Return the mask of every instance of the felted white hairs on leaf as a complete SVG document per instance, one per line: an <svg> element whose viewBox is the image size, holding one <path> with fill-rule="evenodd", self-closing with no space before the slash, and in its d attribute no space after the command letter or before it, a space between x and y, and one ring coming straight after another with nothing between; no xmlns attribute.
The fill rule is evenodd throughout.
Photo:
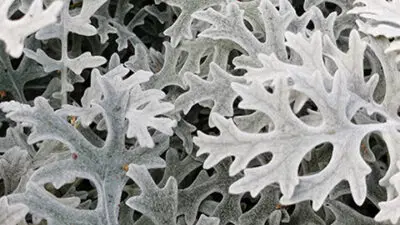
<svg viewBox="0 0 400 225"><path fill-rule="evenodd" d="M42 0L34 0L25 15L25 16L20 19L16 20L9 20L8 15L9 8L13 4L14 0L5 0L0 3L0 27L2 31L0 34L0 40L3 40L6 44L6 52L15 58L20 57L23 51L23 44L26 37L42 28L47 26L57 21L57 17L63 5L63 1L55 1L45 10L43 10L43 4Z"/></svg>

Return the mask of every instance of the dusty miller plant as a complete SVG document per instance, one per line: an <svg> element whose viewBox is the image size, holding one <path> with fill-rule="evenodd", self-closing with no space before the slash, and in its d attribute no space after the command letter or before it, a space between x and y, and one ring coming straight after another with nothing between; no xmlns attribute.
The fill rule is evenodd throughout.
<svg viewBox="0 0 400 225"><path fill-rule="evenodd" d="M368 0L112 0L1 0L0 8L0 225L217 225L359 225L400 224L400 74L398 64L400 60L400 0Z"/></svg>

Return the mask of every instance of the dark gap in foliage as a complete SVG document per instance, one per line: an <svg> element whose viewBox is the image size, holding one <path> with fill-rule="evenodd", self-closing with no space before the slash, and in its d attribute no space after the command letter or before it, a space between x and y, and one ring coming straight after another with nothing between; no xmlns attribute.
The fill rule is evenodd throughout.
<svg viewBox="0 0 400 225"><path fill-rule="evenodd" d="M156 18L152 17L149 15L143 20L145 21L144 25L138 26L133 29L133 33L135 33L142 41L146 46L148 48L153 48L157 50L157 51L161 51L163 47L162 43L166 37L163 33L164 29L164 25L159 22Z"/></svg>
<svg viewBox="0 0 400 225"><path fill-rule="evenodd" d="M76 1L70 1L69 6L69 14L72 15L79 15L81 13L82 9L82 2Z"/></svg>
<svg viewBox="0 0 400 225"><path fill-rule="evenodd" d="M161 90L165 93L167 93L167 96L162 100L167 101L175 101L176 96L180 95L185 92L187 91L178 86L172 85L170 85L165 87Z"/></svg>
<svg viewBox="0 0 400 225"><path fill-rule="evenodd" d="M379 211L379 209L367 198L361 206L359 206L355 203L353 198L351 194L348 194L341 196L338 200L355 210L357 212L364 216L369 217L372 219Z"/></svg>
<svg viewBox="0 0 400 225"><path fill-rule="evenodd" d="M364 64L364 75L367 82L370 79L372 75L377 74L379 75L379 78L377 86L374 91L373 96L373 100L377 102L377 103L381 103L383 102L385 93L378 90L386 90L386 84L384 76L384 73L382 65L380 61L374 52L368 44L365 52L364 55L365 56L363 66Z"/></svg>
<svg viewBox="0 0 400 225"><path fill-rule="evenodd" d="M29 223L29 224L33 223L33 215L31 213L27 213L25 217L25 222Z"/></svg>
<svg viewBox="0 0 400 225"><path fill-rule="evenodd" d="M298 170L298 175L301 176L305 176L314 174L323 171L329 163L331 159L333 151L333 146L330 142L326 142L321 144L320 144L315 147L304 156L302 161L299 165Z"/></svg>
<svg viewBox="0 0 400 225"><path fill-rule="evenodd" d="M164 175L164 172L165 168L157 168L149 170L151 175L153 179L156 184L160 185L160 183ZM164 159L166 158L163 156L159 156L162 157Z"/></svg>
<svg viewBox="0 0 400 225"><path fill-rule="evenodd" d="M263 126L259 132L260 133L266 133L270 132L270 128L274 127L272 126L264 126L264 128Z"/></svg>
<svg viewBox="0 0 400 225"><path fill-rule="evenodd" d="M19 58L17 58L9 57L11 62L11 64L14 70L16 70L19 66L22 60L23 56L22 54Z"/></svg>
<svg viewBox="0 0 400 225"><path fill-rule="evenodd" d="M334 3L327 1L326 3L325 1L325 5L328 10L332 13L332 12L336 11L339 16L342 12L342 11L341 7Z"/></svg>
<svg viewBox="0 0 400 225"><path fill-rule="evenodd" d="M90 82L88 85L87 80L86 80L82 83L78 82L73 84L74 88L74 91L70 92L70 98L72 98L73 102L75 102L81 105L81 99L85 92L86 88L90 87ZM90 73L91 69L84 69L81 74L84 77L90 77ZM73 73L71 70L70 73ZM98 93L101 94L103 93ZM90 80L89 78L88 80Z"/></svg>
<svg viewBox="0 0 400 225"><path fill-rule="evenodd" d="M97 205L98 193L96 189L92 183L87 179L83 179L76 189L78 191L86 191L88 195L86 199L82 199L81 202L82 203L86 200L91 200L92 203L91 206L92 209L96 208Z"/></svg>
<svg viewBox="0 0 400 225"><path fill-rule="evenodd" d="M215 53L207 53L207 52L203 54L204 56L204 61L199 63L200 67L200 71L199 76L204 77L208 76L209 71L210 69L209 64L212 62L213 58L213 54ZM230 66L228 64L226 68L221 68L226 70ZM226 71L229 73L230 73L230 71ZM219 64L218 66L220 67ZM202 68L203 67L205 68Z"/></svg>
<svg viewBox="0 0 400 225"><path fill-rule="evenodd" d="M5 187L4 184L5 186L4 181L3 179L0 179L0 196L4 196L5 194ZM0 152L0 157L5 153Z"/></svg>
<svg viewBox="0 0 400 225"><path fill-rule="evenodd" d="M18 20L24 17L25 15L25 14L18 10L14 12L8 19L14 21L14 20ZM12 11L10 10L14 8L14 7L10 7L8 11L8 16ZM18 1L14 1L12 5L17 4L18 4Z"/></svg>
<svg viewBox="0 0 400 225"><path fill-rule="evenodd" d="M133 8L128 11L125 15L125 18L123 20L121 25L122 25L126 26L142 8L146 5L140 4L144 2L138 1L136 1ZM125 10L127 9L122 9Z"/></svg>
<svg viewBox="0 0 400 225"><path fill-rule="evenodd" d="M303 6L304 4L304 0L294 0L296 1L291 1L292 5L296 12L297 16L299 16L303 15L305 11Z"/></svg>
<svg viewBox="0 0 400 225"><path fill-rule="evenodd" d="M230 71L231 75L240 77L241 76L242 76L248 71L244 69L235 68Z"/></svg>
<svg viewBox="0 0 400 225"><path fill-rule="evenodd" d="M201 216L202 214L203 216L203 212L202 212L199 210L196 215L196 221L198 221ZM203 203L206 202L213 202L210 200L206 200L208 201L203 201ZM184 221L185 221L184 217L183 215L181 220ZM185 224L187 223L182 223Z"/></svg>
<svg viewBox="0 0 400 225"><path fill-rule="evenodd" d="M186 115L184 118L187 121L192 121L192 125L196 126L197 130L199 130L207 134L215 134L213 135L219 134L219 130L216 127L210 128L208 124L209 116L210 109L208 108L203 107L198 104L195 104Z"/></svg>
<svg viewBox="0 0 400 225"><path fill-rule="evenodd" d="M111 17L115 17L116 9L117 9L117 5L119 1L110 1L108 7L108 12Z"/></svg>
<svg viewBox="0 0 400 225"><path fill-rule="evenodd" d="M389 165L390 159L390 154L389 156L388 152L386 144L377 146L376 145L372 147L372 150L376 150L374 152L376 157L378 161L379 160L383 162L387 165Z"/></svg>
<svg viewBox="0 0 400 225"><path fill-rule="evenodd" d="M360 208L359 212L365 216L371 217L372 218L376 216L376 214L381 210L373 204L367 197L365 201L360 207Z"/></svg>
<svg viewBox="0 0 400 225"><path fill-rule="evenodd" d="M159 169L148 169L149 172L151 176L156 184L160 182L161 181L163 176L162 177L162 173L159 173Z"/></svg>
<svg viewBox="0 0 400 225"><path fill-rule="evenodd" d="M27 127L23 127L23 133L27 135L29 135L31 132L31 128Z"/></svg>
<svg viewBox="0 0 400 225"><path fill-rule="evenodd" d="M57 189L50 183L46 183L44 186L46 191L58 198L77 197L81 198L81 203L82 203L87 200L90 200L93 204L89 205L94 208L97 206L97 202L98 194L96 189L88 179L80 178L76 178L74 182L65 184L58 189Z"/></svg>
<svg viewBox="0 0 400 225"><path fill-rule="evenodd" d="M366 67L364 63L364 76L367 82L372 74L373 76L372 72L372 69L367 67L367 65ZM364 62L367 60L365 57ZM368 64L368 63L369 62L365 63Z"/></svg>
<svg viewBox="0 0 400 225"><path fill-rule="evenodd" d="M30 101L34 99L34 98L43 94L48 86L51 80L60 75L55 71L53 72L52 72L48 75L38 79L32 80L26 83L23 90L24 91L24 95L26 98L26 100Z"/></svg>
<svg viewBox="0 0 400 225"><path fill-rule="evenodd" d="M322 118L319 118L317 114L316 113L318 112L318 108L314 101L308 97L308 99L303 105L300 110L297 107L297 113L293 110L295 110L295 104L294 100L291 104L291 108L293 112L296 116L297 117L308 125L311 126L318 126L321 122L322 124ZM299 94L303 95L303 93L297 92L292 92L296 94L294 95L299 95Z"/></svg>
<svg viewBox="0 0 400 225"><path fill-rule="evenodd" d="M230 52L228 56L228 65L233 65L233 59L239 56L243 55L243 53L238 50L234 49L231 51Z"/></svg>
<svg viewBox="0 0 400 225"><path fill-rule="evenodd" d="M246 192L242 197L240 203L241 203L241 207L243 214L249 211L255 206L257 205L261 197L262 196L258 195L257 196L253 198L250 194L251 193Z"/></svg>
<svg viewBox="0 0 400 225"><path fill-rule="evenodd" d="M362 109L358 110L351 120L352 123L355 124L367 124L379 122L380 123L385 123L387 120L385 116L381 114L376 112L369 115L368 114L366 110L367 109L361 108Z"/></svg>
<svg viewBox="0 0 400 225"><path fill-rule="evenodd" d="M185 149L182 148L181 150L180 148L175 150L177 150L179 160L183 160L187 157L189 156L196 159L196 161L200 160L195 156L193 152L192 153L192 154L187 153ZM166 156L166 153L169 151L166 151L164 152ZM162 155L161 156L162 158L166 158Z"/></svg>
<svg viewBox="0 0 400 225"><path fill-rule="evenodd" d="M160 157L164 159L166 158L167 150L165 151L160 154ZM155 143L156 146L158 143ZM172 137L171 136L171 138L172 138Z"/></svg>
<svg viewBox="0 0 400 225"><path fill-rule="evenodd" d="M55 59L56 60L60 60L61 58L61 40L57 38L55 38L47 40L47 44L42 44L40 48L41 49L51 58ZM31 50L35 51L38 49L33 49ZM38 64L40 65L39 62Z"/></svg>
<svg viewBox="0 0 400 225"><path fill-rule="evenodd" d="M67 38L67 43L68 55L70 58L74 58L80 55L81 53L82 45L81 41L82 37L73 33L69 32ZM79 52L76 52L77 51Z"/></svg>
<svg viewBox="0 0 400 225"><path fill-rule="evenodd" d="M386 123L387 120L385 116L379 113L376 113L372 114L372 116L374 119L375 120L381 123Z"/></svg>
<svg viewBox="0 0 400 225"><path fill-rule="evenodd" d="M126 186L130 186L128 185L133 186L137 186L135 182L134 184L134 181L132 179L128 179L128 180L125 185Z"/></svg>
<svg viewBox="0 0 400 225"><path fill-rule="evenodd" d="M341 7L336 4L332 2L325 2L325 3L321 5L323 14L325 18L328 17L330 13L337 12L337 15L339 15L343 12L342 11Z"/></svg>
<svg viewBox="0 0 400 225"><path fill-rule="evenodd" d="M200 60L200 65L203 64L206 60L208 56L203 56Z"/></svg>
<svg viewBox="0 0 400 225"><path fill-rule="evenodd" d="M107 131L102 130L98 130L97 127L97 123L93 123L89 125L89 128L100 138L105 141L107 133ZM96 118L99 119L97 118L101 118L101 116L97 116Z"/></svg>
<svg viewBox="0 0 400 225"><path fill-rule="evenodd" d="M133 220L136 221L143 216L143 214L139 212L136 210L135 210L133 214Z"/></svg>
<svg viewBox="0 0 400 225"><path fill-rule="evenodd" d="M179 73L184 65L184 64L186 61L189 55L189 53L185 51L181 51L179 56L178 59L177 63L175 67L175 71L173 71L177 74L179 74Z"/></svg>
<svg viewBox="0 0 400 225"><path fill-rule="evenodd" d="M123 202L129 198L130 197L132 196L128 196L130 195L125 191L123 191L121 195L121 202Z"/></svg>
<svg viewBox="0 0 400 225"><path fill-rule="evenodd" d="M274 91L274 87L270 86L264 86L264 88L268 93L272 94Z"/></svg>
<svg viewBox="0 0 400 225"><path fill-rule="evenodd" d="M163 11L167 10L168 7L172 7L167 4L163 2L162 2L159 4L155 6L161 11ZM151 4L153 3L153 0L150 0L148 1L150 5Z"/></svg>
<svg viewBox="0 0 400 225"><path fill-rule="evenodd" d="M233 105L234 113L234 117L245 115L249 115L255 112L255 110L251 110L239 108L238 105L242 100L242 99L239 95L234 101Z"/></svg>
<svg viewBox="0 0 400 225"><path fill-rule="evenodd" d="M245 19L244 22L245 26L249 31L253 32L254 30L253 26L250 24L250 22Z"/></svg>
<svg viewBox="0 0 400 225"><path fill-rule="evenodd" d="M197 177L201 170L202 172L203 168L201 166L192 171L178 184L178 188L181 189L185 189L189 187Z"/></svg>
<svg viewBox="0 0 400 225"><path fill-rule="evenodd" d="M297 65L301 65L303 64L303 60L298 53L287 46L285 48L286 50L286 54L288 55L289 61L292 63L290 64Z"/></svg>
<svg viewBox="0 0 400 225"><path fill-rule="evenodd" d="M208 200L212 200L217 202L221 202L223 198L223 195L221 193L217 192L213 192L213 193L209 195L206 199Z"/></svg>
<svg viewBox="0 0 400 225"><path fill-rule="evenodd" d="M211 169L204 170L207 172L208 176L210 176L210 177L216 173L215 169L213 168L209 168Z"/></svg>
<svg viewBox="0 0 400 225"><path fill-rule="evenodd" d="M6 136L6 132L7 130L10 126L10 124L5 117L3 119L3 113L0 109L0 138L2 138Z"/></svg>
<svg viewBox="0 0 400 225"><path fill-rule="evenodd" d="M280 204L277 206L275 207L281 210L285 210L290 216L292 214L295 209L295 208L297 204L287 205L280 205ZM283 197L282 196L282 193L280 193L280 197L279 198ZM311 201L308 201L310 205L311 205Z"/></svg>
<svg viewBox="0 0 400 225"><path fill-rule="evenodd" d="M101 55L107 58L113 54L114 52L115 54L118 44L116 42L118 35L113 33L109 34L108 35L109 39L107 41L102 47L103 51L102 51ZM100 40L99 41L100 43Z"/></svg>
<svg viewBox="0 0 400 225"><path fill-rule="evenodd" d="M327 68L332 68L328 70L331 74L331 75L334 74L334 70L335 72L338 68L334 61L331 58L324 56L322 57L325 65L327 65ZM331 88L329 87L324 87L327 88Z"/></svg>
<svg viewBox="0 0 400 225"><path fill-rule="evenodd" d="M268 92L269 94L273 94L275 90L276 87L275 86L272 82L273 81L267 81L263 83L264 90Z"/></svg>
<svg viewBox="0 0 400 225"><path fill-rule="evenodd" d="M349 45L349 37L352 30L352 29L347 28L347 29L342 30L340 34L340 37L336 40L336 44L339 49L343 52L347 52L348 51L350 46Z"/></svg>
<svg viewBox="0 0 400 225"><path fill-rule="evenodd" d="M239 104L243 99L238 95L236 99L234 100L233 105L234 111L236 108L239 112L239 110L243 111L245 109L240 109L238 106ZM239 114L235 113L233 114L237 116Z"/></svg>
<svg viewBox="0 0 400 225"><path fill-rule="evenodd" d="M81 47L82 45L81 52L86 52L88 51L92 53L92 55L99 55L103 53L98 51L99 48L94 48L95 45L100 45L101 47L100 41L98 37L86 37L79 40L82 42ZM102 55L103 56L107 58L109 58L108 56Z"/></svg>
<svg viewBox="0 0 400 225"><path fill-rule="evenodd" d="M400 105L397 110L397 116L399 116L400 118Z"/></svg>
<svg viewBox="0 0 400 225"><path fill-rule="evenodd" d="M120 62L123 64L124 62L128 61L131 56L135 55L134 52L135 52L134 47L131 41L129 41L127 42L127 46L126 48L121 50L118 54L120 58ZM111 52L110 50L110 56L117 52ZM109 58L108 56L107 58Z"/></svg>
<svg viewBox="0 0 400 225"><path fill-rule="evenodd" d="M273 158L273 154L270 152L264 152L266 153L262 153L253 158L248 164L246 168L253 168L268 164L272 159Z"/></svg>
<svg viewBox="0 0 400 225"><path fill-rule="evenodd" d="M313 21L310 20L306 27L306 28L310 30L314 30L315 29L315 25L314 25Z"/></svg>
<svg viewBox="0 0 400 225"><path fill-rule="evenodd" d="M368 141L372 151L373 152L376 159L377 160L385 164L386 166L385 168L381 168L379 169L384 170L386 171L389 166L390 162L390 156L388 153L387 145L379 133L372 133Z"/></svg>
<svg viewBox="0 0 400 225"><path fill-rule="evenodd" d="M82 102L81 101L85 91L86 91L86 89L90 87L91 81L91 75L90 77L91 70L89 69L84 69L81 75L85 79L83 83L76 83L72 86L74 86L74 91L70 93L70 97L72 100L72 102L74 102L82 106ZM101 93L100 93L98 94L103 94Z"/></svg>
<svg viewBox="0 0 400 225"><path fill-rule="evenodd" d="M175 133L174 135L170 137L170 146L174 146L176 150L183 151L185 151L183 144L182 138L181 140ZM164 158L165 158L166 153L167 151L165 152L159 157ZM192 132L192 134L195 134L195 132Z"/></svg>

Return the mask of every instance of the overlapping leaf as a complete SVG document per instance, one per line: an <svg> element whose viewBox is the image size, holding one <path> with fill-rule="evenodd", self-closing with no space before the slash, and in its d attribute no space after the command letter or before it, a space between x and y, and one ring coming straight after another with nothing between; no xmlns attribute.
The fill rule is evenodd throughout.
<svg viewBox="0 0 400 225"><path fill-rule="evenodd" d="M274 124L274 129L270 132L263 134L251 134L240 131L232 122L216 114L212 115L212 119L221 132L221 136L215 137L200 133L195 142L200 148L198 154L208 153L210 154L204 164L207 169L224 158L230 156L236 156L230 168L230 175L236 174L245 168L245 177L230 186L230 192L237 193L250 191L253 196L257 195L264 187L274 182L278 182L284 195L281 201L285 204L293 203L308 199L313 200L313 207L316 209L320 207L331 189L343 179L349 181L353 196L357 204L361 204L366 196L366 190L365 177L371 170L361 157L357 149L363 136L381 127L374 125L363 125L357 126L351 123L346 114L349 106L352 93L347 90L341 90L341 86L347 82L339 71L335 76L331 93L326 91L320 73L315 73L311 76L303 75L297 75L294 79L295 84L293 88L306 94L311 97L318 107L324 120L321 125L315 127L304 124L291 111L289 103L289 88L282 78L276 85L273 94L268 93L259 83L254 82L249 86L233 84L233 88L243 99L239 106L244 108L261 111L270 117ZM314 175L299 177L295 165L299 165L306 153L316 146L326 141L331 143L334 147L332 159L324 170ZM263 152L271 152L274 156L268 164L254 168L246 169L247 164L255 157ZM362 101L359 101L357 107L362 107ZM353 161L344 163L344 159Z"/></svg>
<svg viewBox="0 0 400 225"><path fill-rule="evenodd" d="M8 10L15 0L5 0L0 3L0 26L2 31L0 35L0 39L6 43L6 52L12 56L17 58L22 55L24 44L25 38L35 32L47 26L57 22L57 18L59 13L63 6L63 1L55 1L45 10L43 10L43 4L42 0L34 0L26 13L26 15L18 20L10 20L8 16Z"/></svg>
<svg viewBox="0 0 400 225"><path fill-rule="evenodd" d="M177 184L176 180L172 176L165 184L164 188L160 189L154 182L147 170L144 166L138 166L130 163L127 175L132 178L142 191L140 196L131 197L127 200L126 204L133 209L137 210L142 213L148 217L157 225L165 225L163 224L176 225L176 218L178 203L178 195Z"/></svg>

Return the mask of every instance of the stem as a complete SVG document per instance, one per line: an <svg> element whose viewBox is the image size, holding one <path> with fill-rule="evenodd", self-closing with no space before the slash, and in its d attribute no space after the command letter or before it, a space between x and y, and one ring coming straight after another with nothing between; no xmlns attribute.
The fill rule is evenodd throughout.
<svg viewBox="0 0 400 225"><path fill-rule="evenodd" d="M129 178L122 174L116 173L112 170L107 172L104 179L101 183L102 185L100 190L98 190L99 195L99 203L98 208L103 209L99 213L102 218L107 225L118 225L119 223L118 221L120 204L123 188L128 179ZM122 179L121 176L122 175Z"/></svg>
<svg viewBox="0 0 400 225"><path fill-rule="evenodd" d="M66 89L66 85L68 84L67 75L68 77L68 68L66 67L64 63L62 64L61 77L61 105L69 103L68 102L68 97ZM66 28L65 23L64 25L63 23L63 29L61 39L61 61L64 62L68 59L68 31ZM64 7L63 12L61 16L61 20L62 20L64 24L64 17L65 18L69 12L69 4L65 4Z"/></svg>

